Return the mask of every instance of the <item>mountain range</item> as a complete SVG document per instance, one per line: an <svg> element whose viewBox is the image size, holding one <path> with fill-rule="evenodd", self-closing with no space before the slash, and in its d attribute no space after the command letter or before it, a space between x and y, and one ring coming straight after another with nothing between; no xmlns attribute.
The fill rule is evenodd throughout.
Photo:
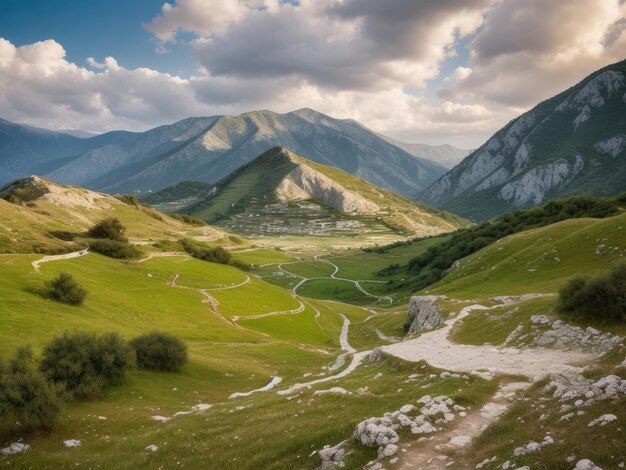
<svg viewBox="0 0 626 470"><path fill-rule="evenodd" d="M413 194L424 189L446 172L451 156L466 152L450 147L413 146L402 149L400 143L382 137L352 119L335 119L310 109L302 109L281 115L270 111L256 111L233 116L194 117L139 133L116 131L88 138L21 125L2 120L0 124L0 185L33 174L40 174L65 184L74 184L109 193L155 191L189 178L208 183L216 182L274 145L282 145L315 162L334 166L380 186L404 194ZM442 157L443 163L429 160Z"/></svg>
<svg viewBox="0 0 626 470"><path fill-rule="evenodd" d="M573 87L545 101L513 120L493 135L490 139L418 196L425 203L451 211L474 220L484 220L515 209L539 205L546 200L576 194L615 195L626 190L626 60L598 70Z"/></svg>

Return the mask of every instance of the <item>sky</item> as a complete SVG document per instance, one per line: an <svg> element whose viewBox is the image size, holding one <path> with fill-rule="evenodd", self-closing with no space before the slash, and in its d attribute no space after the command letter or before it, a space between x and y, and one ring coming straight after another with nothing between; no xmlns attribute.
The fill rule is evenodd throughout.
<svg viewBox="0 0 626 470"><path fill-rule="evenodd" d="M75 129L99 133L119 129L139 131L192 116L235 114L264 108L282 113L308 106L337 118L353 118L374 130L405 141L476 148L503 125L526 110L573 85L598 68L626 59L626 0L169 0L89 0L3 0L0 18L0 118L55 130Z"/></svg>

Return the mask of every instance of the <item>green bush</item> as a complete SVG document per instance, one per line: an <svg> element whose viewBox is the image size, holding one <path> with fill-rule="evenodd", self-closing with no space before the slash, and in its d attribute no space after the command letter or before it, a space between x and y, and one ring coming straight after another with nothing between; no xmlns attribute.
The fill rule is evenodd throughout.
<svg viewBox="0 0 626 470"><path fill-rule="evenodd" d="M127 370L134 364L134 357L133 350L121 336L115 333L108 333L98 337L92 333L78 332L72 333L66 332L61 336L54 339L44 348L40 369L50 382L61 385L71 398L83 399L98 394L104 387L120 383L123 379Z"/></svg>
<svg viewBox="0 0 626 470"><path fill-rule="evenodd" d="M210 262L222 264L229 264L231 260L231 255L229 251L221 247L208 247L197 242L192 241L188 239L181 239L179 242L185 251L191 256L198 259Z"/></svg>
<svg viewBox="0 0 626 470"><path fill-rule="evenodd" d="M138 366L147 369L173 372L178 370L184 365L187 360L187 347L184 342L175 336L164 332L154 331L131 340L131 346L135 349L137 362Z"/></svg>
<svg viewBox="0 0 626 470"><path fill-rule="evenodd" d="M93 238L114 240L122 242L127 242L127 239L123 235L126 229L118 219L112 217L101 220L88 231L88 236Z"/></svg>
<svg viewBox="0 0 626 470"><path fill-rule="evenodd" d="M69 273L61 272L50 284L51 290L51 294L57 301L72 305L81 305L87 294L87 291L78 284Z"/></svg>
<svg viewBox="0 0 626 470"><path fill-rule="evenodd" d="M201 219L197 217L186 214L168 214L173 218L189 225L196 226L202 226L207 225L206 222Z"/></svg>
<svg viewBox="0 0 626 470"><path fill-rule="evenodd" d="M125 242L107 239L91 240L88 247L93 251L117 259L132 259L141 256L143 252L138 248Z"/></svg>
<svg viewBox="0 0 626 470"><path fill-rule="evenodd" d="M17 421L28 429L37 428L51 429L57 424L61 406L61 401L57 387L49 383L41 372L36 368L33 360L32 351L28 348L20 348L14 358L6 365L0 361L0 422L4 425L11 425Z"/></svg>
<svg viewBox="0 0 626 470"><path fill-rule="evenodd" d="M614 322L626 322L626 262L612 269L609 273L595 277L575 277L559 290L560 304L562 311L587 319Z"/></svg>

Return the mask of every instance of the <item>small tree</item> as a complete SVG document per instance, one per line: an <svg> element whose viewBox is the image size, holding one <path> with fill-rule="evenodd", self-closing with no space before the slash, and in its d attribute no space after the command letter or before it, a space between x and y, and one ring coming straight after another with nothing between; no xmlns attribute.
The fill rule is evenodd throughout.
<svg viewBox="0 0 626 470"><path fill-rule="evenodd" d="M80 332L70 333L66 332L61 336L53 339L44 349L40 369L50 381L63 387L72 398L84 399L97 394L106 386L120 383L123 379L128 368L132 366L134 362L133 352L127 342L119 335L115 333L110 333L99 337L92 333Z"/></svg>
<svg viewBox="0 0 626 470"><path fill-rule="evenodd" d="M27 428L53 428L57 423L61 407L61 402L58 392L58 388L48 382L42 373L36 369L30 348L20 348L7 366L0 361L0 421L4 424L12 424L18 421Z"/></svg>
<svg viewBox="0 0 626 470"><path fill-rule="evenodd" d="M51 289L51 295L60 302L72 305L81 305L87 294L87 291L78 284L69 273L62 272L50 283Z"/></svg>
<svg viewBox="0 0 626 470"><path fill-rule="evenodd" d="M187 359L187 347L184 342L175 336L164 332L154 331L138 337L131 341L131 345L135 349L138 366L142 368L173 372L179 370L185 363Z"/></svg>
<svg viewBox="0 0 626 470"><path fill-rule="evenodd" d="M126 229L119 220L119 219L111 217L112 218L106 218L100 221L89 230L88 235L93 238L101 238L119 241L122 242L127 242L127 238L123 235Z"/></svg>

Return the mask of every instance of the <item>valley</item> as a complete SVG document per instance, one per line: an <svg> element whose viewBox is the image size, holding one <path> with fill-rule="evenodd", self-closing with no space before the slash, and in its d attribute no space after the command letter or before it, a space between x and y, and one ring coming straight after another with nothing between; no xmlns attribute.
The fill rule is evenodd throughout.
<svg viewBox="0 0 626 470"><path fill-rule="evenodd" d="M200 466L210 457L212 468L342 468L467 468L488 460L481 468L497 468L509 460L517 465L538 461L549 468L559 468L575 448L577 459L589 458L608 469L619 463L624 435L615 423L587 428L587 422L609 412L623 420L624 382L619 381L569 418L557 410L564 399L543 390L548 382L571 376L583 381L619 376L624 357L624 325L575 320L559 312L557 291L574 273L599 274L626 256L625 215L621 209L600 218L579 217L509 235L461 260L456 268L432 285L416 293L409 282L411 260L452 239L450 234L399 240L389 245L360 248L358 238L349 246L332 246L315 235L300 235L301 246L274 248L280 237L265 245L265 237L252 240L204 225L192 225L134 203L42 180L29 180L12 188L44 188L25 205L1 201L17 213L3 222L7 237L27 228L33 241L17 254L6 253L15 244L5 244L0 259L2 273L0 351L5 357L26 343L37 349L66 330L115 331L128 338L157 328L183 338L189 349L189 363L173 374L132 369L121 386L108 389L94 399L65 405L58 425L52 432L27 431L5 423L0 429L3 442L29 445L23 452L4 452L3 461L15 468L56 468L76 465L105 468ZM85 248L81 233L104 216L117 216L127 227L128 238L143 252L137 259L116 260ZM89 293L80 307L58 303L48 296L45 285L60 272L70 272ZM420 326L407 336L407 303L416 295L435 308L441 323L431 331ZM178 241L185 237L197 244L225 247L239 264L224 265L193 258ZM569 342L549 342L534 318L544 315L568 325ZM64 242L50 236L60 210L74 236ZM530 441L541 442L539 449L525 454L515 450ZM595 327L596 335L583 335L586 327ZM80 444L67 448L62 442L74 439ZM585 426L584 439L574 426ZM521 406L529 398L538 406ZM377 433L386 433L387 440L378 441ZM533 415L544 409L541 421Z"/></svg>

